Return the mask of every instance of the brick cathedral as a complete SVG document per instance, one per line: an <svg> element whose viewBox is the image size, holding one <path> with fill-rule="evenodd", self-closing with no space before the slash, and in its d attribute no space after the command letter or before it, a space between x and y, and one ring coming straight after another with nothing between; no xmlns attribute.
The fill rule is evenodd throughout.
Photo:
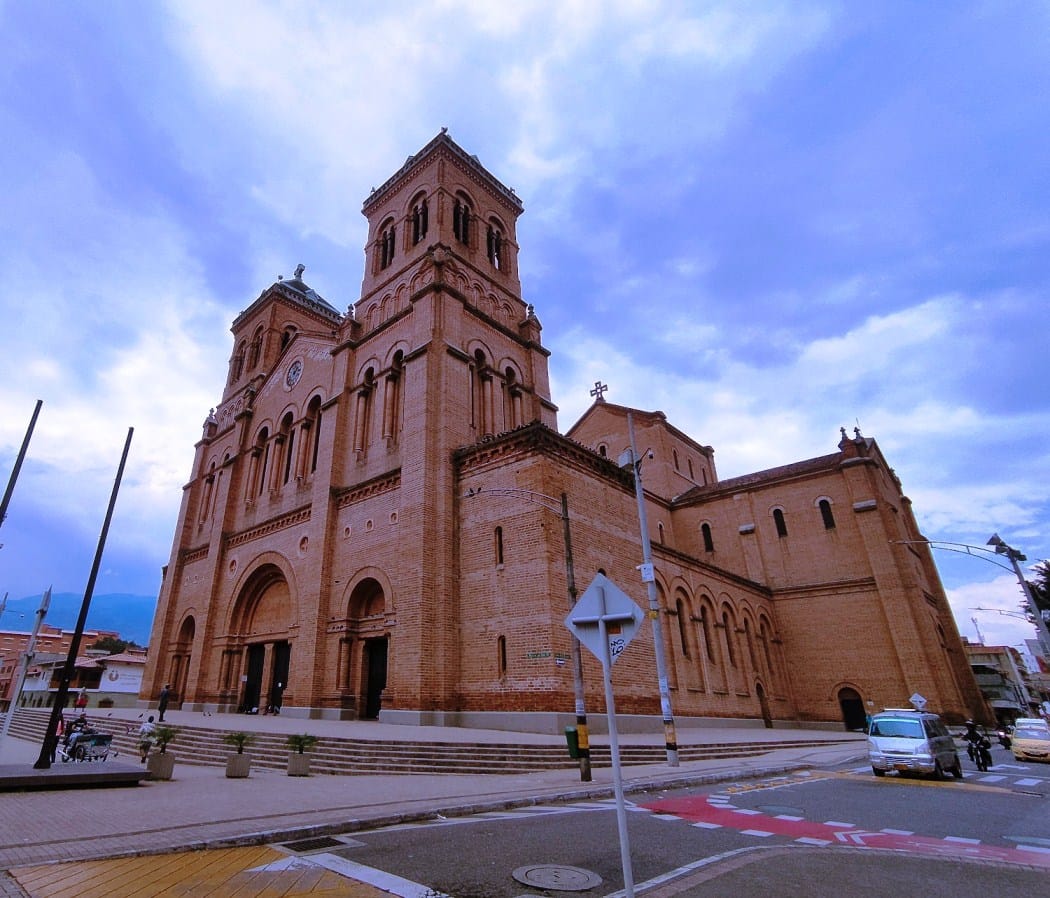
<svg viewBox="0 0 1050 898"><path fill-rule="evenodd" d="M566 433L559 432L539 319L521 295L515 231L521 200L442 131L364 202L368 239L361 297L343 314L307 285L303 268L271 285L232 322L233 351L221 400L203 425L162 585L142 698L153 701L166 682L183 709L262 712L272 704L295 716L551 731L575 719L563 517L554 501L566 495L575 573L581 591L601 571L647 609L633 473L616 462L629 443L628 417L645 456L642 470L668 693L679 727L708 719L860 726L867 711L905 703L914 692L955 721L984 711L935 567L900 484L873 439L843 431L833 453L750 475L719 481L712 450L672 426L662 412L628 409L605 400L600 387L590 408ZM661 716L651 618L613 668L618 712L628 721ZM604 703L600 666L584 651L585 702L597 729Z"/></svg>

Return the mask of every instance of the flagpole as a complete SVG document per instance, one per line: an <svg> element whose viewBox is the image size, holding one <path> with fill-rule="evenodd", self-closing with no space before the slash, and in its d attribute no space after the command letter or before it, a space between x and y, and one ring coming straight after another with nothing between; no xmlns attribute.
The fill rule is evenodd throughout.
<svg viewBox="0 0 1050 898"><path fill-rule="evenodd" d="M133 434L133 428L129 428L121 459L118 468L108 507L73 638L55 697L51 715L34 769L50 769L52 753L55 747L57 727L67 700L70 682L75 672L75 665L102 556Z"/></svg>
<svg viewBox="0 0 1050 898"><path fill-rule="evenodd" d="M25 651L23 652L18 675L16 679L16 687L12 693L9 705L0 734L0 745L9 734L10 726L22 692L29 665L31 664L35 654L35 646L41 626L48 609L51 597L51 586L49 586L42 598L41 604L36 613L36 620Z"/></svg>

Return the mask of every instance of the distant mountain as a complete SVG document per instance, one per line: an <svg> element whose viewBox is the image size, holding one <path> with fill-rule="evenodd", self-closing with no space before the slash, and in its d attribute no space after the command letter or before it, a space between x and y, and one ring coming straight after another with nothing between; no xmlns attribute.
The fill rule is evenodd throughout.
<svg viewBox="0 0 1050 898"><path fill-rule="evenodd" d="M87 630L106 630L118 632L121 638L144 646L148 643L158 597L116 593L118 594L97 594L92 597L86 624ZM71 630L76 626L84 595L72 593L53 593L44 624ZM18 599L9 598L4 614L0 618L0 629L31 631L42 596L38 595Z"/></svg>

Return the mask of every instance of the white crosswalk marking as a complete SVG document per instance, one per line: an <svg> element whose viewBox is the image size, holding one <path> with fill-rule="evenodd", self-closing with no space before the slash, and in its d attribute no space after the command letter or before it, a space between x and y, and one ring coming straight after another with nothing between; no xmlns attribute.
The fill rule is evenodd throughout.
<svg viewBox="0 0 1050 898"><path fill-rule="evenodd" d="M1034 786L1042 784L1043 780L1039 779L1031 778L1023 778L1025 779L1020 779L1015 782L1015 785L1028 787L1029 786Z"/></svg>

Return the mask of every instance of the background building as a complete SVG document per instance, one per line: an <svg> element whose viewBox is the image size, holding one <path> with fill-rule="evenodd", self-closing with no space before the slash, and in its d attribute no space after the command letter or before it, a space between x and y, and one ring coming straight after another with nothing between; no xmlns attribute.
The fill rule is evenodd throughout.
<svg viewBox="0 0 1050 898"><path fill-rule="evenodd" d="M7 710L12 700L22 659L31 639L31 633L15 630L0 630L0 710ZM50 655L66 657L75 632L42 623L39 629L34 651L35 658L40 659ZM101 639L119 639L119 632L103 630L89 630L82 634L82 645L90 646Z"/></svg>
<svg viewBox="0 0 1050 898"><path fill-rule="evenodd" d="M539 319L521 297L516 230L521 200L442 132L368 198L362 209L370 225L361 298L343 315L304 282L302 268L267 288L232 324L234 346L222 399L206 420L196 451L154 623L142 698L153 701L166 681L185 708L254 711L276 704L291 714L428 724L550 728L571 720L574 706L562 520L540 498L567 496L579 589L601 571L646 607L633 479L615 460L628 444L628 414L646 455L643 474L674 715L685 724L713 718L863 726L865 712L920 694L952 720L986 715L928 549L922 545L909 503L873 439L843 433L832 454L728 481L717 480L713 450L674 428L662 413L626 409L605 401L599 384L594 404L565 435L558 431ZM652 637L642 633L615 666L617 707L626 721L660 714ZM603 707L599 667L588 657L585 672L589 711Z"/></svg>

